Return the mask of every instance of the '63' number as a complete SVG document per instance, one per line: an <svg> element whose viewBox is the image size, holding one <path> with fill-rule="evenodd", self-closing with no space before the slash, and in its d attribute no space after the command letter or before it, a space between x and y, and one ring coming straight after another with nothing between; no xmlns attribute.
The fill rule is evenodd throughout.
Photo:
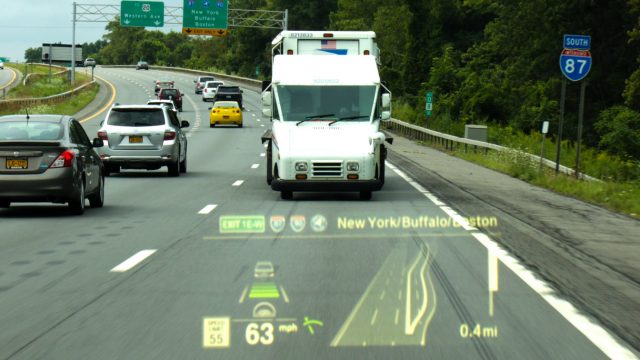
<svg viewBox="0 0 640 360"><path fill-rule="evenodd" d="M274 327L272 323L263 323L259 325L258 323L250 323L247 327L245 333L245 339L249 345L255 345L259 344L266 345L271 345L274 340Z"/></svg>

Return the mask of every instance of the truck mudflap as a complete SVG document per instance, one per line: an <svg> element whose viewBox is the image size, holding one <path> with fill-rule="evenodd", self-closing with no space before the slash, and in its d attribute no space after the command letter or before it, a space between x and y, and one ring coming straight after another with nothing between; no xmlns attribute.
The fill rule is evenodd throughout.
<svg viewBox="0 0 640 360"><path fill-rule="evenodd" d="M271 140L273 136L272 135L272 131L270 130L266 130L264 134L261 137L261 143L263 144L266 142Z"/></svg>
<svg viewBox="0 0 640 360"><path fill-rule="evenodd" d="M290 180L274 179L271 183L271 188L276 191L296 191L300 192L323 191L346 192L365 191L380 191L384 183L381 179L367 180L334 180L330 181L322 180Z"/></svg>

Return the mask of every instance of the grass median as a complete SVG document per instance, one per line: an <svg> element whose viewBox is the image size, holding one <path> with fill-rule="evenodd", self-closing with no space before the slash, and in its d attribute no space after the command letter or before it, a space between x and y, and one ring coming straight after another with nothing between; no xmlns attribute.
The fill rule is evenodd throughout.
<svg viewBox="0 0 640 360"><path fill-rule="evenodd" d="M95 98L99 90L99 85L96 83L86 87L80 92L68 99L60 103L47 105L45 104L26 107L14 107L8 106L0 110L0 115L6 115L29 112L31 114L49 114L72 115L77 113L91 103Z"/></svg>

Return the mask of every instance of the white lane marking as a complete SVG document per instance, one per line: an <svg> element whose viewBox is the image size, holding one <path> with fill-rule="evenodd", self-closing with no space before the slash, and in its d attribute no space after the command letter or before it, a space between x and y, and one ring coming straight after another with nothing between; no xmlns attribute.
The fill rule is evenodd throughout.
<svg viewBox="0 0 640 360"><path fill-rule="evenodd" d="M265 127L265 125L263 124L261 124L261 127Z"/></svg>
<svg viewBox="0 0 640 360"><path fill-rule="evenodd" d="M394 324L397 325L398 325L399 320L400 310L399 308L396 308Z"/></svg>
<svg viewBox="0 0 640 360"><path fill-rule="evenodd" d="M216 204L212 204L205 206L203 209L198 212L198 214L207 215L211 213L218 205Z"/></svg>
<svg viewBox="0 0 640 360"><path fill-rule="evenodd" d="M250 167L253 169L257 169L260 165L258 164L254 164Z"/></svg>
<svg viewBox="0 0 640 360"><path fill-rule="evenodd" d="M280 286L280 289L283 296L283 298L285 302L285 303L289 303L289 299L287 294L282 286Z"/></svg>
<svg viewBox="0 0 640 360"><path fill-rule="evenodd" d="M241 296L239 300L239 303L242 304L244 302L246 295L248 291L249 286L246 286L243 291Z"/></svg>
<svg viewBox="0 0 640 360"><path fill-rule="evenodd" d="M232 185L232 186L236 186L237 187L241 186L244 182L243 180L239 180L235 181Z"/></svg>
<svg viewBox="0 0 640 360"><path fill-rule="evenodd" d="M265 157L266 155L266 153L262 153L261 152L260 157Z"/></svg>
<svg viewBox="0 0 640 360"><path fill-rule="evenodd" d="M251 114L253 118L254 117L257 116L255 114Z"/></svg>
<svg viewBox="0 0 640 360"><path fill-rule="evenodd" d="M378 309L376 308L372 317L370 324L373 325L374 325L375 322L378 314Z"/></svg>
<svg viewBox="0 0 640 360"><path fill-rule="evenodd" d="M518 260L490 237L483 233L473 232L472 236L491 252L515 274L533 290L537 293L561 315L606 355L613 359L639 359L619 339L615 337L594 320L580 313L573 304L559 297L546 282L538 278L536 274L528 269ZM470 226L467 220L462 217L419 184L392 164L387 162L387 166L425 196L466 230L471 231L478 229Z"/></svg>
<svg viewBox="0 0 640 360"><path fill-rule="evenodd" d="M268 146L268 144L266 143L263 145L266 149Z"/></svg>
<svg viewBox="0 0 640 360"><path fill-rule="evenodd" d="M153 254L158 250L155 249L151 249L145 250L140 251L126 260L110 270L110 272L116 272L120 273L125 272L131 269L144 260Z"/></svg>
<svg viewBox="0 0 640 360"><path fill-rule="evenodd" d="M386 290L383 290L381 294L379 299L382 300L383 300L386 293Z"/></svg>

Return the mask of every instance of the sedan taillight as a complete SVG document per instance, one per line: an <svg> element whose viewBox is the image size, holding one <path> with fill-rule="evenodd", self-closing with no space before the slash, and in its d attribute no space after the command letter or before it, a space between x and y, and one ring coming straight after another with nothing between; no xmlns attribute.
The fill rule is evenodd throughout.
<svg viewBox="0 0 640 360"><path fill-rule="evenodd" d="M165 131L164 135L164 139L165 141L170 140L174 140L176 137L176 132L172 131Z"/></svg>
<svg viewBox="0 0 640 360"><path fill-rule="evenodd" d="M99 131L97 135L98 135L98 137L102 140L108 140L108 135L106 131Z"/></svg>
<svg viewBox="0 0 640 360"><path fill-rule="evenodd" d="M72 151L68 150L66 150L62 152L50 166L50 168L58 168L71 167L72 165L72 161L75 155Z"/></svg>

